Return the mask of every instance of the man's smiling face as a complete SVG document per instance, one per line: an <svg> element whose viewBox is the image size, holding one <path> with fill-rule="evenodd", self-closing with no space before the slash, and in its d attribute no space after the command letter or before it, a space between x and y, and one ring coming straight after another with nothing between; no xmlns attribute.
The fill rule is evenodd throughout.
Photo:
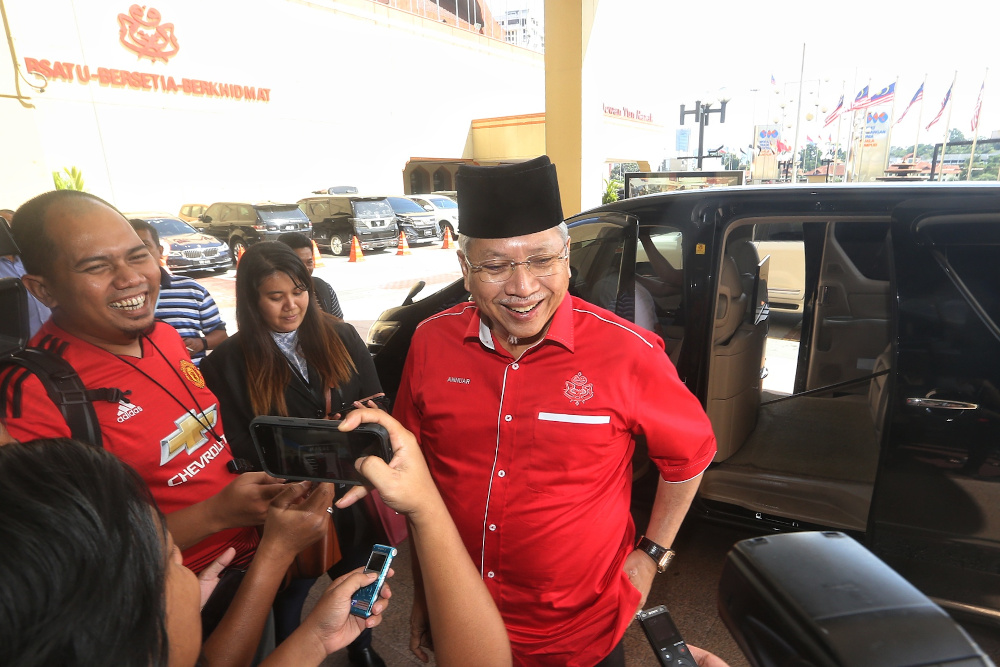
<svg viewBox="0 0 1000 667"><path fill-rule="evenodd" d="M517 266L510 277L504 282L483 282L479 273L469 268L465 260L474 265L495 262L522 262L528 258L543 255L563 255L569 252L557 227L524 236L501 239L470 239L467 248L468 256L464 258L460 255L465 285L472 295L482 315L501 344L510 352L528 347L544 337L549 323L568 290L570 274L568 260L559 260L553 275L539 277L534 275L523 265Z"/></svg>
<svg viewBox="0 0 1000 667"><path fill-rule="evenodd" d="M52 240L54 259L50 276L36 277L41 289L40 297L54 312L55 322L70 333L100 346L128 344L153 325L160 275L158 264L125 218L112 209L98 202L80 200L53 204L46 213L46 235Z"/></svg>

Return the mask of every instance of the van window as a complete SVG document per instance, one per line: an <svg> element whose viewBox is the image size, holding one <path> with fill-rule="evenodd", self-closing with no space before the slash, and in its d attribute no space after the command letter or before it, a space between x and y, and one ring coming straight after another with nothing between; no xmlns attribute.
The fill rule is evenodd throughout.
<svg viewBox="0 0 1000 667"><path fill-rule="evenodd" d="M391 218L395 215L392 208L386 200L364 200L352 202L354 205L355 217L364 218Z"/></svg>

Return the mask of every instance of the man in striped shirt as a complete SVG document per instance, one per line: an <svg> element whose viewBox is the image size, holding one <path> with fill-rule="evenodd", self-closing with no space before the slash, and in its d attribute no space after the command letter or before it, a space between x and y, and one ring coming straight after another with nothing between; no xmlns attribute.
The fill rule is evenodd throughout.
<svg viewBox="0 0 1000 667"><path fill-rule="evenodd" d="M161 268L160 292L156 307L155 318L168 324L179 332L194 364L198 366L209 350L215 347L228 337L225 325L221 318L216 303L206 288L193 279L173 275ZM162 252L157 231L147 221L132 218L130 224L155 258L159 258Z"/></svg>

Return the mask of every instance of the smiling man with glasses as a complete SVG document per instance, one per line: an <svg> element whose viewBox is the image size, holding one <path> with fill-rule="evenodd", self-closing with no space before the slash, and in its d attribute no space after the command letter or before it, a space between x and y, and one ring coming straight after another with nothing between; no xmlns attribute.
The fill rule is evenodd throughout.
<svg viewBox="0 0 1000 667"><path fill-rule="evenodd" d="M669 548L715 449L715 438L701 405L678 379L658 337L617 316L566 293L570 284L569 235L563 218L554 165L544 156L523 163L496 167L461 167L456 177L462 229L458 256L473 303L460 304L423 322L414 335L393 414L418 437L432 473L465 544L504 617L516 664L590 667L624 665L623 636L636 611L643 606L655 573L663 570L673 553ZM636 437L644 436L661 476L648 530L637 543L630 512L631 462ZM411 627L411 649L423 660L432 644L422 588L417 580Z"/></svg>

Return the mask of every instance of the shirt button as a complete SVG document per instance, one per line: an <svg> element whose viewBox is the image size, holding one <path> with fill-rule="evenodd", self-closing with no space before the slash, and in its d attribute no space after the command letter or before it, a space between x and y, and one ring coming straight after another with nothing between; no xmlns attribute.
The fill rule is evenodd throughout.
<svg viewBox="0 0 1000 667"><path fill-rule="evenodd" d="M503 477L505 477L505 473L506 474L504 470L501 470L498 472L498 476L502 478Z"/></svg>
<svg viewBox="0 0 1000 667"><path fill-rule="evenodd" d="M487 574L487 577L492 579L493 578L495 577L495 573L493 571L489 571Z"/></svg>
<svg viewBox="0 0 1000 667"><path fill-rule="evenodd" d="M496 529L496 525L494 524L490 524L489 526L489 530L491 531L495 531Z"/></svg>
<svg viewBox="0 0 1000 667"><path fill-rule="evenodd" d="M516 370L519 368L519 364L517 363L513 363L511 367L512 369Z"/></svg>
<svg viewBox="0 0 1000 667"><path fill-rule="evenodd" d="M512 420L512 416L508 414L504 416L504 420L507 422L509 422Z"/></svg>

